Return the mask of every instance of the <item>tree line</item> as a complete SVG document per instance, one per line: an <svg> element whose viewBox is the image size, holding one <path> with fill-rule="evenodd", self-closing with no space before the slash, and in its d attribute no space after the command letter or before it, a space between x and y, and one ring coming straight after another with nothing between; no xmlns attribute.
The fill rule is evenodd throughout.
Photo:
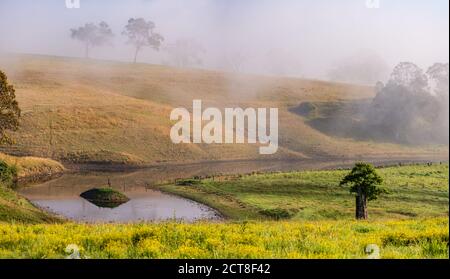
<svg viewBox="0 0 450 279"><path fill-rule="evenodd" d="M415 64L410 62L401 62L393 70L390 78L386 84L378 82L376 86L376 95L367 111L364 131L374 137L388 138L400 143L415 144L428 144L433 143L448 144L449 134L449 63L435 63L425 71Z"/></svg>
<svg viewBox="0 0 450 279"><path fill-rule="evenodd" d="M136 63L139 55L143 49L150 48L156 51L160 50L165 39L160 33L156 32L156 25L153 21L142 18L130 18L122 31L121 35L127 38L127 44L134 46L133 62ZM103 21L97 24L93 23L87 23L81 27L75 28L70 30L72 39L79 41L84 45L84 57L89 58L91 49L95 47L108 46L112 46L112 41L115 35L108 23ZM185 38L176 40L173 44L166 44L165 49L174 58L174 62L177 66L182 67L193 65L201 65L202 63L200 56L204 51L201 45L194 40Z"/></svg>

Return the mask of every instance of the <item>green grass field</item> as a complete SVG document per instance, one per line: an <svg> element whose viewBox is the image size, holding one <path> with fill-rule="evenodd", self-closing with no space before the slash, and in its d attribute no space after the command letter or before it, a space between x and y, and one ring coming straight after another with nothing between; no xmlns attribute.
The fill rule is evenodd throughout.
<svg viewBox="0 0 450 279"><path fill-rule="evenodd" d="M180 181L176 184L162 185L158 187L165 191L190 198L206 204L218 210L227 217L240 220L253 219L329 220L349 220L354 218L355 200L348 190L339 186L339 182L348 171L344 170L334 170L330 171L305 171L299 172L217 177L200 180L192 180ZM373 220L423 218L428 218L449 215L449 173L448 164L435 164L431 166L422 165L382 168L377 170L385 180L384 184L390 193L375 201L369 202L369 218Z"/></svg>
<svg viewBox="0 0 450 279"><path fill-rule="evenodd" d="M164 185L158 186L164 190L197 200L216 208L230 219L222 222L199 222L191 224L169 221L164 223L118 224L77 224L59 219L37 209L10 189L0 186L0 258L63 258L70 255L65 248L77 245L82 258L240 258L296 258L307 259L366 258L365 248L372 243L380 247L380 258L448 258L448 164L430 166L423 165L383 168L378 170L385 179L389 194L369 204L369 221L353 221L354 197L345 189L339 188L338 183L347 171L311 171L219 177L201 180L193 179L181 180L175 185Z"/></svg>
<svg viewBox="0 0 450 279"><path fill-rule="evenodd" d="M50 214L42 210L37 208L33 205L26 199L20 196L14 191L5 187L5 186L0 183L0 223L4 222L11 223L33 224L46 223L52 223L61 222L61 219Z"/></svg>

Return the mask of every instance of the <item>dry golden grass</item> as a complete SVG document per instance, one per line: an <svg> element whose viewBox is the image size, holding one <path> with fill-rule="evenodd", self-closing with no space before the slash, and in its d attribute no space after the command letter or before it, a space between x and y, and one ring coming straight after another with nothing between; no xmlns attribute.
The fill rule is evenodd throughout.
<svg viewBox="0 0 450 279"><path fill-rule="evenodd" d="M9 165L17 167L18 175L19 179L31 177L51 176L60 173L64 172L64 166L60 163L50 159L33 157L19 157L11 156L1 153L0 154L0 160L4 161Z"/></svg>
<svg viewBox="0 0 450 279"><path fill-rule="evenodd" d="M301 158L328 158L333 159L358 158L431 158L448 159L448 147L416 147L382 143L356 141L352 139L337 138L326 135L308 126L302 117L288 110L302 102L332 101L370 98L374 95L373 88L299 79L226 74L221 72L181 69L150 65L39 56L20 55L0 59L0 68L5 71L17 90L17 96L24 113L20 130L13 134L18 144L13 148L2 148L3 151L11 154L40 156L75 162L113 163L137 165L153 163L210 160ZM191 108L193 99L202 99L205 106L230 107L278 107L280 111L280 149L276 155L261 157L256 146L246 144L238 145L173 145L169 137L170 126L169 115L172 108L180 106Z"/></svg>

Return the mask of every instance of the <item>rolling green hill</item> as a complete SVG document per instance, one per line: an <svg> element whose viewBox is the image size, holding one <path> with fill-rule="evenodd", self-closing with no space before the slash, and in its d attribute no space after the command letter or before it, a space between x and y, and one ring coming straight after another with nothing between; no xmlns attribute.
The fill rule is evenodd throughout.
<svg viewBox="0 0 450 279"><path fill-rule="evenodd" d="M448 159L448 146L405 146L387 143L362 141L324 133L307 124L305 117L291 110L304 102L336 102L372 98L373 88L300 79L229 74L211 71L172 68L161 66L29 55L0 55L0 69L6 72L10 81L15 86L18 100L23 112L20 130L12 134L18 144L11 146L1 146L0 151L8 154L47 157L67 162L107 164L144 165L165 162L183 162L213 160L279 159L328 158L332 160L350 158L361 158ZM228 107L278 107L280 111L280 147L278 153L270 156L260 156L257 146L248 144L216 145L172 144L169 133L172 124L168 117L172 108L181 106L191 108L193 99L201 99L205 106Z"/></svg>
<svg viewBox="0 0 450 279"><path fill-rule="evenodd" d="M16 193L12 188L15 188L8 182L0 181L0 222L36 223L50 223L61 222L62 219L54 215L34 206L25 198ZM29 181L48 179L56 175L60 174L66 169L59 163L50 159L30 157L16 157L7 155L0 153L0 160L11 166L15 167L17 171L17 179Z"/></svg>

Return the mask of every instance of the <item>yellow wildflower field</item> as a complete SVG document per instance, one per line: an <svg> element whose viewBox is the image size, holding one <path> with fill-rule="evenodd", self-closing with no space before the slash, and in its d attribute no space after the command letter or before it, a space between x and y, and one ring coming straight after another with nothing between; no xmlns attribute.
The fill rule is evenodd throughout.
<svg viewBox="0 0 450 279"><path fill-rule="evenodd" d="M208 258L219 259L223 258L244 259L260 258L269 259L289 258L308 259L365 258L371 257L366 252L367 245L375 244L379 249L379 258L448 258L449 224L448 218L434 218L432 219L392 221L312 221L260 222L196 223L190 224L173 222L149 224L77 224L73 223L30 225L0 223L0 258L66 258L72 256L94 259L101 258L152 258L187 259Z"/></svg>

